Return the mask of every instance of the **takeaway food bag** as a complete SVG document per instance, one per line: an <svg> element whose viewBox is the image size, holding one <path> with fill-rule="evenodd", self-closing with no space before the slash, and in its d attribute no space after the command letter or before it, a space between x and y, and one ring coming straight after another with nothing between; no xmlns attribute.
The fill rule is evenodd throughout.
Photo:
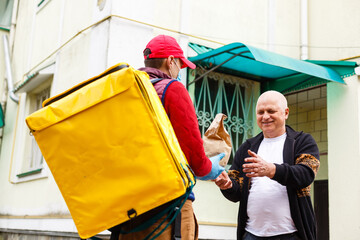
<svg viewBox="0 0 360 240"><path fill-rule="evenodd" d="M221 166L225 167L227 164L231 154L232 145L230 136L224 126L224 120L228 117L222 113L218 113L205 133L203 137L203 144L205 152L207 157L212 157L221 153L226 153L219 163Z"/></svg>

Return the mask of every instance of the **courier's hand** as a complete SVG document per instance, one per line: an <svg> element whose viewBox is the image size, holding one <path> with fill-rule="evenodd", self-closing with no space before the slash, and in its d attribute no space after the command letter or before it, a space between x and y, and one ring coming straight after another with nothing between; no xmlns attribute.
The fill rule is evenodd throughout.
<svg viewBox="0 0 360 240"><path fill-rule="evenodd" d="M218 187L223 190L227 189L232 188L232 182L229 177L227 173L224 171L214 180L213 180Z"/></svg>
<svg viewBox="0 0 360 240"><path fill-rule="evenodd" d="M197 179L202 180L211 180L215 179L224 171L224 167L220 166L219 163L221 159L225 156L225 153L221 153L217 155L210 158L209 158L212 163L212 167L210 172L206 175L202 177L197 177Z"/></svg>
<svg viewBox="0 0 360 240"><path fill-rule="evenodd" d="M270 178L272 178L275 174L276 168L274 164L273 163L269 163L264 160L258 155L250 150L248 150L248 154L251 156L245 159L246 164L243 164L243 172L247 174L245 175L248 177L262 177L266 176Z"/></svg>

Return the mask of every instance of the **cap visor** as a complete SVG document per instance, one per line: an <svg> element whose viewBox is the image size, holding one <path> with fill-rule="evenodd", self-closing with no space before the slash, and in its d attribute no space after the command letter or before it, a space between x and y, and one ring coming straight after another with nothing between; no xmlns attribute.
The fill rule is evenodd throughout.
<svg viewBox="0 0 360 240"><path fill-rule="evenodd" d="M180 68L190 67L188 68L195 69L196 67L196 65L187 59L185 58L181 58L181 60L183 63L182 67Z"/></svg>

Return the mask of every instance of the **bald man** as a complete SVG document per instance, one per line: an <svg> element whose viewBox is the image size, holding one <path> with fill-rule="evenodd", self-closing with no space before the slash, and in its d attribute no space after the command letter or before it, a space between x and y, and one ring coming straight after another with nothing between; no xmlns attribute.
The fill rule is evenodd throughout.
<svg viewBox="0 0 360 240"><path fill-rule="evenodd" d="M237 239L251 240L262 239L311 240L316 239L316 224L310 196L310 187L319 168L319 152L316 142L309 134L294 131L291 127L287 126L285 122L289 115L289 110L286 99L281 93L274 91L267 91L260 96L257 102L256 109L257 123L262 132L253 138L249 139L240 146L236 153L233 163L227 175L224 171L215 181L216 185L220 188L224 196L231 201L236 202L240 201L238 216Z"/></svg>

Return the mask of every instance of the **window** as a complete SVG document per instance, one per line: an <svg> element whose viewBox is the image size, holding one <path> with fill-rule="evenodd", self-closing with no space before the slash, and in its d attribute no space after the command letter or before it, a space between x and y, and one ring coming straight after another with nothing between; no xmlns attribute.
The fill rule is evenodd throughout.
<svg viewBox="0 0 360 240"><path fill-rule="evenodd" d="M11 179L14 183L27 181L47 177L48 175L48 169L38 146L34 138L30 133L25 121L25 118L42 107L42 102L46 99L50 97L54 65L50 65L50 66L34 74L15 89L16 93L20 97L18 109L18 114L16 122L15 140L12 152L12 159L14 166L12 170Z"/></svg>
<svg viewBox="0 0 360 240"><path fill-rule="evenodd" d="M194 89L189 89L190 95L192 91L194 104L198 119L201 134L203 135L214 119L217 113L224 113L228 118L224 120L224 125L231 138L233 147L232 150L232 154L229 160L229 164L231 163L237 149L246 139L253 136L254 112L255 107L254 82L233 76L214 72L211 72L202 79L189 86ZM190 71L190 75L197 77L201 75L204 71L200 69L196 69L196 74Z"/></svg>
<svg viewBox="0 0 360 240"><path fill-rule="evenodd" d="M23 130L24 131L25 141L24 148L22 156L21 166L20 171L15 175L19 178L21 178L33 175L39 173L43 170L43 157L34 137L30 134L29 130L26 125ZM24 95L26 94L26 114L25 118L32 113L36 111L42 107L42 102L46 99L50 97L50 79L45 82L40 86L35 89L37 90L23 94Z"/></svg>
<svg viewBox="0 0 360 240"><path fill-rule="evenodd" d="M31 137L31 149L29 157L29 166L28 166L30 171L39 169L42 167L43 159L40 149L37 144L34 137ZM42 102L45 100L50 97L50 86L39 93L35 95L36 100L35 105L35 111L40 109L41 107L42 109Z"/></svg>
<svg viewBox="0 0 360 240"><path fill-rule="evenodd" d="M0 28L4 29L9 30L11 25L11 21L13 5L14 0L3 0L1 1L0 2Z"/></svg>

